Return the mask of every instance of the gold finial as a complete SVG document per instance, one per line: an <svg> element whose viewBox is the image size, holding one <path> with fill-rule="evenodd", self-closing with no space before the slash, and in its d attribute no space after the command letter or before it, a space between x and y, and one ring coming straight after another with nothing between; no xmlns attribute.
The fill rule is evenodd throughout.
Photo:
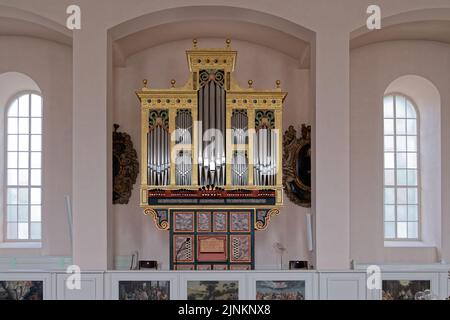
<svg viewBox="0 0 450 320"><path fill-rule="evenodd" d="M145 89L147 87L147 83L148 83L147 79L143 79L143 82L142 80L144 87Z"/></svg>
<svg viewBox="0 0 450 320"><path fill-rule="evenodd" d="M171 83L172 88L176 87L175 86L176 81L177 80L173 79L172 78Z"/></svg>
<svg viewBox="0 0 450 320"><path fill-rule="evenodd" d="M253 80L248 80L248 84L249 88L252 88L253 82Z"/></svg>
<svg viewBox="0 0 450 320"><path fill-rule="evenodd" d="M280 88L281 81L280 80L276 80L276 87L279 88Z"/></svg>
<svg viewBox="0 0 450 320"><path fill-rule="evenodd" d="M193 43L193 47L196 48L197 48L197 41L198 43L197 39L194 38L192 41Z"/></svg>
<svg viewBox="0 0 450 320"><path fill-rule="evenodd" d="M228 49L229 47L230 49L231 39L226 39L226 43Z"/></svg>

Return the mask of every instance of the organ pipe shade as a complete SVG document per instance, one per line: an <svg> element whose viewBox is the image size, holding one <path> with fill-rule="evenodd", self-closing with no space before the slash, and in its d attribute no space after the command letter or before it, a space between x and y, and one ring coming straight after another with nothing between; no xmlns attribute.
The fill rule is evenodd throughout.
<svg viewBox="0 0 450 320"><path fill-rule="evenodd" d="M176 160L175 161L176 171L175 169L176 183L178 185L192 185L192 152L190 146L192 142L192 115L190 110L186 109L179 109L177 113L175 121L176 122L175 141L176 144L182 148L177 148ZM187 146L184 149L183 146Z"/></svg>
<svg viewBox="0 0 450 320"><path fill-rule="evenodd" d="M225 109L226 93L224 87L224 70L201 70L199 76L200 88L198 92L198 118L200 125L198 147L198 177L200 185L216 185L223 186L226 182L226 174L225 170L226 164L225 151L225 125L226 107Z"/></svg>
<svg viewBox="0 0 450 320"><path fill-rule="evenodd" d="M275 128L275 117L273 111L269 110L261 110L256 112L255 121L255 127L256 131L253 138L254 144L253 148L254 154L253 163L254 161L254 181L255 185L266 186L272 186L276 184L277 172L278 142L278 134Z"/></svg>
<svg viewBox="0 0 450 320"><path fill-rule="evenodd" d="M169 123L168 110L155 110L149 112L149 125L147 138L148 150L148 180L150 185L163 186L168 185L170 181L170 139L168 129Z"/></svg>

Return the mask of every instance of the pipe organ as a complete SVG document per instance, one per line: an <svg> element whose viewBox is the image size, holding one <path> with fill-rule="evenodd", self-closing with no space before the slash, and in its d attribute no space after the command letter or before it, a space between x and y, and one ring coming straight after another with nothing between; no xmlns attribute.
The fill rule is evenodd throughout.
<svg viewBox="0 0 450 320"><path fill-rule="evenodd" d="M254 231L266 229L271 216L278 213L283 202L282 185L282 137L280 133L282 126L282 105L287 94L280 89L280 80L275 81L276 87L270 90L257 90L253 88L253 80L248 80L248 88L241 88L233 77L237 55L227 39L225 49L199 49L195 39L193 48L186 52L190 75L186 84L180 88L175 86L175 80L171 80L171 87L167 89L153 89L145 79L143 89L136 92L141 104L141 204L145 214L153 218L157 227L170 232L170 264L172 269L252 269L254 265Z"/></svg>

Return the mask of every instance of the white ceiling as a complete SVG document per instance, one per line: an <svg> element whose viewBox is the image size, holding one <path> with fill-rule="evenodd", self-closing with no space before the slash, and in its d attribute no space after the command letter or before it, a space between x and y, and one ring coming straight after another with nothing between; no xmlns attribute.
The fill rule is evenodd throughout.
<svg viewBox="0 0 450 320"><path fill-rule="evenodd" d="M206 20L185 21L159 25L145 29L116 40L115 40L116 58L123 60L132 55L141 51L163 43L174 41L197 38L220 38L247 41L274 49L287 55L299 61L299 66L303 68L309 67L310 63L310 43L278 30L254 23L240 21L222 20Z"/></svg>

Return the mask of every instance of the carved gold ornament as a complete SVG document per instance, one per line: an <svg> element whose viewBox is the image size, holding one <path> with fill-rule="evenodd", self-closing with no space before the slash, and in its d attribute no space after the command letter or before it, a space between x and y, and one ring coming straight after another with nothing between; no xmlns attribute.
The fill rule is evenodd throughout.
<svg viewBox="0 0 450 320"><path fill-rule="evenodd" d="M297 133L293 126L289 126L283 137L283 185L285 193L292 202L300 206L309 208L311 205L311 126L302 125L301 132L301 136L297 139Z"/></svg>

